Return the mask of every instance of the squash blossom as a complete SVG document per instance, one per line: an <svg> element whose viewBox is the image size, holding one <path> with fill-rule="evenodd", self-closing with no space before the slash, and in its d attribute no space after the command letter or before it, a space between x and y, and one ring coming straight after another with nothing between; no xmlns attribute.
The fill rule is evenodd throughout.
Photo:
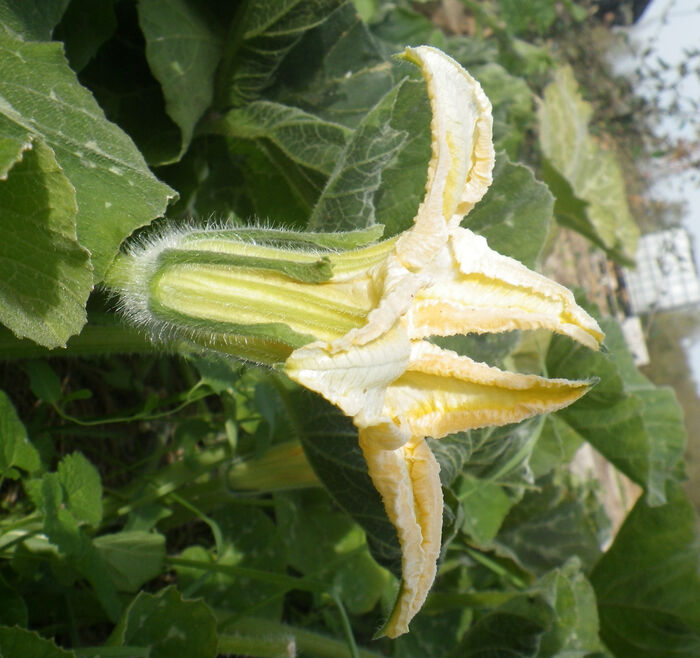
<svg viewBox="0 0 700 658"><path fill-rule="evenodd" d="M354 420L370 475L397 533L402 552L402 582L396 604L382 632L392 638L408 631L408 623L421 608L435 577L441 542L443 504L438 465L425 440L473 428L510 423L567 406L585 393L591 382L546 378L502 371L433 345L427 337L544 328L570 337L595 350L604 336L595 321L577 304L569 290L488 248L485 239L460 226L461 220L484 195L492 180L493 156L491 104L478 84L460 65L436 48L408 48L402 56L420 67L427 84L432 110L432 150L425 195L410 230L380 243L381 226L344 234L299 233L257 228L180 228L143 241L118 257L105 282L118 293L125 316L157 338L177 339L282 369L293 380L325 397Z"/></svg>

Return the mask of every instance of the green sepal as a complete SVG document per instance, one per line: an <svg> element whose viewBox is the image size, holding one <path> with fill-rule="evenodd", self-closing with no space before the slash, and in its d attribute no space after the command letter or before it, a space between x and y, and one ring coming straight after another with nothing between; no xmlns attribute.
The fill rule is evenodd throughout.
<svg viewBox="0 0 700 658"><path fill-rule="evenodd" d="M215 231L210 230L192 233L183 240L182 245L193 243L203 238L207 240L217 239L251 243L281 247L288 246L300 247L319 248L331 250L344 250L353 249L370 244L379 240L384 235L384 225L376 224L366 228L350 231L329 233L319 232L304 232L252 227L244 227Z"/></svg>
<svg viewBox="0 0 700 658"><path fill-rule="evenodd" d="M224 268L232 268L248 270L263 270L277 272L297 281L305 283L321 283L329 280L333 273L331 264L328 258L324 256L307 263L290 260L278 259L272 259L219 252L200 250L186 250L173 249L165 251L159 255L156 268L161 272L170 267L193 265L202 266L220 266Z"/></svg>

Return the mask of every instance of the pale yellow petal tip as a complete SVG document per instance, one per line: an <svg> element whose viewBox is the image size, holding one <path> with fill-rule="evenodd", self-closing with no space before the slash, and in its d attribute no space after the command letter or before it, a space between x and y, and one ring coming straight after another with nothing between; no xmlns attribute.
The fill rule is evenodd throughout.
<svg viewBox="0 0 700 658"><path fill-rule="evenodd" d="M436 48L424 46L408 48L399 56L419 66L425 80L432 110L431 131L432 156L428 168L426 194L415 218L413 227L402 236L397 246L397 253L401 262L414 272L432 260L445 243L448 229L453 229L484 195L491 183L495 156L492 137L493 118L491 104L477 81L456 61Z"/></svg>

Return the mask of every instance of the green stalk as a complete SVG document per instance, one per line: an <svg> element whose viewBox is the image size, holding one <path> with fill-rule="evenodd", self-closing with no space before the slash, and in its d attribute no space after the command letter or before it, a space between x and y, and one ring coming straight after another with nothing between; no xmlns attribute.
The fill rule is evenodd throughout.
<svg viewBox="0 0 700 658"><path fill-rule="evenodd" d="M353 654L345 642L334 638L265 619L251 618L244 618L236 621L229 628L236 634L219 634L219 653L236 653L235 644L238 638L242 637L275 638L293 638L298 652L302 655L315 656L319 658L353 658ZM357 658L382 658L382 654L365 649L357 648ZM288 653L279 655L296 655Z"/></svg>
<svg viewBox="0 0 700 658"><path fill-rule="evenodd" d="M50 350L27 339L19 339L6 330L0 330L0 360L5 360L50 357L77 357L104 356L114 354L142 354L163 352L163 348L155 345L140 332L117 324L108 326L86 325L81 333L71 338L68 342L66 348L59 348Z"/></svg>

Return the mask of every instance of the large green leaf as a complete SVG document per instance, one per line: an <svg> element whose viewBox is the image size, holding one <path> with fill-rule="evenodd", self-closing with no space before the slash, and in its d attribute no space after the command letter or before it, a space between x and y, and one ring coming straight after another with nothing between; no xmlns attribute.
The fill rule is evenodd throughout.
<svg viewBox="0 0 700 658"><path fill-rule="evenodd" d="M619 531L613 544L597 565L591 577L598 601L602 639L617 658L648 658L700 655L700 588L698 520L690 502L676 483L667 488L667 505L651 508L640 498Z"/></svg>
<svg viewBox="0 0 700 658"><path fill-rule="evenodd" d="M13 151L17 161L0 183L0 224L3 238L0 245L0 319L18 338L29 338L48 348L64 346L70 336L79 332L86 320L85 304L92 288L92 271L88 252L78 244L76 237L76 216L78 212L75 190L57 162L53 151L35 134L26 141L28 132L5 116L0 115L0 129L6 157ZM5 157L6 172L9 158Z"/></svg>
<svg viewBox="0 0 700 658"><path fill-rule="evenodd" d="M138 7L140 25L146 40L146 55L152 72L161 85L165 99L167 113L179 128L181 133L181 144L179 152L174 159L179 159L189 146L195 126L212 101L214 92L214 73L222 54L221 28L212 17L206 15L201 6L187 0L140 0Z"/></svg>
<svg viewBox="0 0 700 658"><path fill-rule="evenodd" d="M400 87L397 86L381 99L379 103L369 112L348 141L338 160L334 169L313 210L308 225L310 230L350 230L376 224L376 217L374 197L382 181L382 172L403 145L406 136L393 129L390 124L395 101Z"/></svg>
<svg viewBox="0 0 700 658"><path fill-rule="evenodd" d="M613 255L627 262L634 259L639 231L629 211L621 169L613 152L604 150L589 134L588 126L592 113L592 107L582 99L572 69L568 67L561 67L556 72L553 81L545 88L543 101L538 110L541 147L549 165L544 173L558 199L555 209L560 220L591 238Z"/></svg>
<svg viewBox="0 0 700 658"><path fill-rule="evenodd" d="M366 115L391 89L395 84L392 67L379 43L373 38L367 27L360 19L352 3L344 1L318 27L307 32L283 62L276 84L270 91L273 99L286 104L302 107L325 119L351 127L356 127Z"/></svg>
<svg viewBox="0 0 700 658"><path fill-rule="evenodd" d="M95 272L95 280L99 281L123 239L136 228L163 214L168 201L174 194L167 186L158 181L148 169L141 155L129 138L115 125L108 121L90 93L79 84L74 73L68 66L60 43L25 42L0 31L0 69L4 72L0 81L1 115L37 140L41 139L52 148L59 167L75 189L78 211L76 220L78 241L90 251Z"/></svg>
<svg viewBox="0 0 700 658"><path fill-rule="evenodd" d="M240 106L258 98L263 91L272 83L276 72L288 52L306 32L323 23L331 12L347 0L248 0L242 4L238 14L234 19L236 26L234 37L226 45L223 64L220 74L220 97L218 103L220 107Z"/></svg>
<svg viewBox="0 0 700 658"><path fill-rule="evenodd" d="M685 433L682 411L672 391L666 388L656 388L635 369L625 347L621 331L613 320L601 322L606 334L606 344L610 350L608 354L592 352L565 338L557 336L552 339L547 357L548 374L553 377L584 378L599 377L600 381L586 396L559 414L577 433L588 441L621 471L645 489L649 503L655 505L664 504L666 484L679 478L685 443Z"/></svg>

